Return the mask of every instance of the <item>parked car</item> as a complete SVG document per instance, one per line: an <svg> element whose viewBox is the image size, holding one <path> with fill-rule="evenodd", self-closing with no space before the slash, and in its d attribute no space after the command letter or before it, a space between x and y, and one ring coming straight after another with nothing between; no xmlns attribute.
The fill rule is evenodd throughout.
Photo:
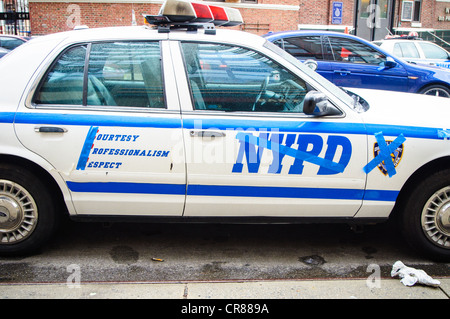
<svg viewBox="0 0 450 319"><path fill-rule="evenodd" d="M450 53L443 48L432 42L420 40L405 39L400 37L376 41L372 42L390 53L402 58L409 62L421 64L431 65L448 68L450 69Z"/></svg>
<svg viewBox="0 0 450 319"><path fill-rule="evenodd" d="M227 9L195 2L168 0L158 16L147 17L157 28L147 26L87 29L49 35L27 42L0 61L0 80L0 254L27 253L43 246L55 229L59 215L65 212L75 220L153 219L182 222L258 222L262 223L328 221L360 224L384 221L396 212L407 240L428 257L448 261L450 257L450 107L447 99L405 93L358 89L347 91L339 88L275 45L254 34L194 23L198 18L217 23L235 25L236 20L228 21ZM236 18L238 10L229 13Z"/></svg>
<svg viewBox="0 0 450 319"><path fill-rule="evenodd" d="M13 50L26 42L30 39L29 37L25 37L13 35L0 34L0 47L9 50Z"/></svg>
<svg viewBox="0 0 450 319"><path fill-rule="evenodd" d="M337 85L342 87L365 88L417 93L446 97L450 97L450 71L442 68L427 66L413 65L389 53L376 45L358 37L343 33L320 31L300 31L273 32L264 36L266 39L274 43L301 61L312 59L318 63L317 72Z"/></svg>

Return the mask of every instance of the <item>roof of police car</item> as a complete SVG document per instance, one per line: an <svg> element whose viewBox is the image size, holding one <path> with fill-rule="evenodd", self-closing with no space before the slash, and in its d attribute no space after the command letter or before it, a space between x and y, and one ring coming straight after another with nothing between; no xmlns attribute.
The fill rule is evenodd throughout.
<svg viewBox="0 0 450 319"><path fill-rule="evenodd" d="M266 40L260 36L246 32L220 28L216 28L216 34L206 34L202 28L197 31L186 31L186 29L174 29L167 33L159 33L158 30L150 26L123 26L119 27L91 28L62 32L48 35L41 37L35 39L43 41L53 38L57 40L72 42L92 41L125 40L156 40L171 39L176 40L178 39L198 41L212 41L249 44L250 43L258 45L262 45Z"/></svg>

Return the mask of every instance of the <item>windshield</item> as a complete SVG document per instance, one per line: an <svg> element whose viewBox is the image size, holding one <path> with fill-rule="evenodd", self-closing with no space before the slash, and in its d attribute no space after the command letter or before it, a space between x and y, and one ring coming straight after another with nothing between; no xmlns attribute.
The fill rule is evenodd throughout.
<svg viewBox="0 0 450 319"><path fill-rule="evenodd" d="M356 99L346 91L338 87L322 76L308 67L291 55L271 42L268 41L263 45L270 50L281 56L288 61L298 68L325 87L329 91L343 102L350 106L355 110L359 112L362 110L357 99Z"/></svg>

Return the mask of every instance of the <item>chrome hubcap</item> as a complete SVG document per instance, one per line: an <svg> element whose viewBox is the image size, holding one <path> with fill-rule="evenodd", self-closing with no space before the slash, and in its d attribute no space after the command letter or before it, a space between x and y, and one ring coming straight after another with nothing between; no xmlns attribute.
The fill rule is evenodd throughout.
<svg viewBox="0 0 450 319"><path fill-rule="evenodd" d="M426 203L422 212L422 217L421 222L423 231L429 240L441 248L450 249L450 187L445 187L434 193Z"/></svg>
<svg viewBox="0 0 450 319"><path fill-rule="evenodd" d="M0 244L6 244L15 243L23 240L29 236L33 231L37 223L38 213L37 207L32 197L22 186L7 180L0 180Z"/></svg>

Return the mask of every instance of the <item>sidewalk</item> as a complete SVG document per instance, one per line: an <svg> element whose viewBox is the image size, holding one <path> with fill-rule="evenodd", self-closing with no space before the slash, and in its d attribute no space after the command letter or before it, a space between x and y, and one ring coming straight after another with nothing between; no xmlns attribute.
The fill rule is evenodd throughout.
<svg viewBox="0 0 450 319"><path fill-rule="evenodd" d="M450 277L436 278L442 283L436 288L419 285L410 287L404 286L397 278L382 279L376 283L369 283L364 279L299 280L254 281L204 282L120 283L82 283L77 286L64 283L54 284L0 284L0 299L122 299L450 299Z"/></svg>

